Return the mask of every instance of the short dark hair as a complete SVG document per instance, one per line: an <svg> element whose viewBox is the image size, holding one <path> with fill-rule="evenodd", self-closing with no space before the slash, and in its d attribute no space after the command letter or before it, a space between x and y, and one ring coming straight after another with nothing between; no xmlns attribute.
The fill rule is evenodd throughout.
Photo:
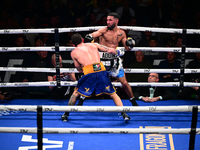
<svg viewBox="0 0 200 150"><path fill-rule="evenodd" d="M72 35L71 39L73 44L76 46L81 43L82 43L82 36L78 33L76 33Z"/></svg>
<svg viewBox="0 0 200 150"><path fill-rule="evenodd" d="M117 19L119 19L120 18L118 14L114 12L112 12L108 14L108 16L112 16Z"/></svg>

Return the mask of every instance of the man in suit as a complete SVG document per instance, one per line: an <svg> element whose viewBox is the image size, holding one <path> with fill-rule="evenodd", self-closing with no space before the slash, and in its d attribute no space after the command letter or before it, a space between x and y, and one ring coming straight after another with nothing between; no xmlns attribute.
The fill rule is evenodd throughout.
<svg viewBox="0 0 200 150"><path fill-rule="evenodd" d="M135 94L136 99L142 100L146 102L154 102L160 100L164 100L173 99L173 96L171 92L170 92L168 88L164 87L138 87L135 91L134 96ZM148 77L148 82L158 82L159 80L159 75L156 73L150 73Z"/></svg>

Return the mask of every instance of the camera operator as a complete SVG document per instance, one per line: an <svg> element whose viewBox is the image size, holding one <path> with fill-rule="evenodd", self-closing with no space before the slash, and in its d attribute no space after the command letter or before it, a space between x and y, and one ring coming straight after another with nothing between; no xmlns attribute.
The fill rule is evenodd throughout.
<svg viewBox="0 0 200 150"><path fill-rule="evenodd" d="M177 97L180 99L189 100L196 99L200 99L200 88L198 87L185 87L183 91L179 93ZM193 82L200 83L200 78L198 78Z"/></svg>

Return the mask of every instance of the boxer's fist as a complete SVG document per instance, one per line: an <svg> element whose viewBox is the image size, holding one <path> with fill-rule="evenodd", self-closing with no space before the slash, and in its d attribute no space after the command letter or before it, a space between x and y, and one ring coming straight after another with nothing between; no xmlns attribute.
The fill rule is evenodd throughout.
<svg viewBox="0 0 200 150"><path fill-rule="evenodd" d="M134 47L135 46L135 42L132 38L128 37L126 41L126 47L127 45L130 49Z"/></svg>
<svg viewBox="0 0 200 150"><path fill-rule="evenodd" d="M85 37L85 40L83 40L87 43L93 43L94 41L93 36L89 34L88 33Z"/></svg>

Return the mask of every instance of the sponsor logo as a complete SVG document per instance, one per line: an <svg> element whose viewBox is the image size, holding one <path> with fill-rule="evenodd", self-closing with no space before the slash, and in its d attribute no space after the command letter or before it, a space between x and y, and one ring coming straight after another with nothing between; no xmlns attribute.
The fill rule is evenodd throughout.
<svg viewBox="0 0 200 150"><path fill-rule="evenodd" d="M127 72L131 72L131 69L124 69L126 73Z"/></svg>
<svg viewBox="0 0 200 150"><path fill-rule="evenodd" d="M20 108L19 111L27 111L27 108Z"/></svg>
<svg viewBox="0 0 200 150"><path fill-rule="evenodd" d="M85 90L87 91L84 92L88 92L90 88L86 88L85 86Z"/></svg>
<svg viewBox="0 0 200 150"><path fill-rule="evenodd" d="M197 70L191 70L191 73L197 73Z"/></svg>
<svg viewBox="0 0 200 150"><path fill-rule="evenodd" d="M158 107L149 107L149 111L156 111L156 108Z"/></svg>
<svg viewBox="0 0 200 150"><path fill-rule="evenodd" d="M78 131L76 130L71 130L70 133L78 133Z"/></svg>
<svg viewBox="0 0 200 150"><path fill-rule="evenodd" d="M30 48L17 48L16 51L30 51Z"/></svg>
<svg viewBox="0 0 200 150"><path fill-rule="evenodd" d="M57 131L44 131L44 133L60 133Z"/></svg>
<svg viewBox="0 0 200 150"><path fill-rule="evenodd" d="M9 30L4 30L4 33L9 33L11 31Z"/></svg>
<svg viewBox="0 0 200 150"><path fill-rule="evenodd" d="M108 86L106 87L105 88L106 91L110 91L110 86Z"/></svg>
<svg viewBox="0 0 200 150"><path fill-rule="evenodd" d="M50 85L56 85L56 82L50 82Z"/></svg>
<svg viewBox="0 0 200 150"><path fill-rule="evenodd" d="M149 73L150 71L150 69L145 69L144 72Z"/></svg>
<svg viewBox="0 0 200 150"><path fill-rule="evenodd" d="M179 52L181 50L179 49L173 49L174 52Z"/></svg>
<svg viewBox="0 0 200 150"><path fill-rule="evenodd" d="M2 50L3 51L7 51L9 49L7 47L3 47Z"/></svg>
<svg viewBox="0 0 200 150"><path fill-rule="evenodd" d="M143 32L152 32L152 30L146 30Z"/></svg>
<svg viewBox="0 0 200 150"><path fill-rule="evenodd" d="M74 71L76 69L72 68L69 68L69 71Z"/></svg>
<svg viewBox="0 0 200 150"><path fill-rule="evenodd" d="M70 111L74 112L78 112L79 109L77 108L78 109L74 108L71 108Z"/></svg>
<svg viewBox="0 0 200 150"><path fill-rule="evenodd" d="M76 29L70 29L70 32L76 32Z"/></svg>
<svg viewBox="0 0 200 150"><path fill-rule="evenodd" d="M178 85L176 84L172 84L173 87L178 87Z"/></svg>
<svg viewBox="0 0 200 150"><path fill-rule="evenodd" d="M123 111L125 112L129 112L130 110L130 108L124 108Z"/></svg>
<svg viewBox="0 0 200 150"><path fill-rule="evenodd" d="M104 112L104 108L97 108L97 112Z"/></svg>
<svg viewBox="0 0 200 150"><path fill-rule="evenodd" d="M53 108L45 108L44 111L53 111Z"/></svg>
<svg viewBox="0 0 200 150"><path fill-rule="evenodd" d="M29 85L29 83L16 83L13 85L18 86L25 85Z"/></svg>
<svg viewBox="0 0 200 150"><path fill-rule="evenodd" d="M28 30L23 30L22 29L23 33L28 33L30 31Z"/></svg>
<svg viewBox="0 0 200 150"><path fill-rule="evenodd" d="M28 130L20 129L20 133L28 133Z"/></svg>
<svg viewBox="0 0 200 150"><path fill-rule="evenodd" d="M178 73L178 70L172 70L173 73Z"/></svg>

